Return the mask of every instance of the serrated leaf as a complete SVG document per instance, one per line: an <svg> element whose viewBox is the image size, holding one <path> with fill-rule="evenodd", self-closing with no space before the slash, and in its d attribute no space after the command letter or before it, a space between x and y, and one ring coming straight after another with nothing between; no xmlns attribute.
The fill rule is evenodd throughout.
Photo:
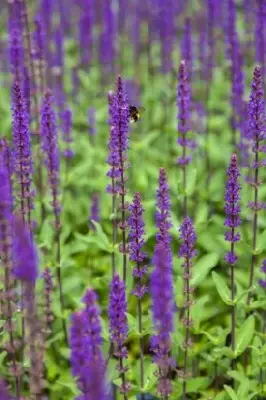
<svg viewBox="0 0 266 400"><path fill-rule="evenodd" d="M228 305L232 305L234 304L231 299L230 295L230 291L224 279L217 274L217 273L213 271L212 273L212 277L218 293L223 302Z"/></svg>
<svg viewBox="0 0 266 400"><path fill-rule="evenodd" d="M240 329L238 331L236 335L236 339L235 356L237 357L244 352L244 350L248 347L251 342L252 341L255 329L255 321L254 316L251 315L244 323Z"/></svg>

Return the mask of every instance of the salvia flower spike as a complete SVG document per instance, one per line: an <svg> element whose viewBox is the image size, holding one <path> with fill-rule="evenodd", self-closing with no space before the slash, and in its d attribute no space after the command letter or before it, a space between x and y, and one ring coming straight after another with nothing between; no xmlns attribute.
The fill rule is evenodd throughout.
<svg viewBox="0 0 266 400"><path fill-rule="evenodd" d="M127 308L125 285L124 281L120 279L119 275L115 274L112 280L110 288L109 303L109 307L108 312L110 327L109 329L111 342L114 347L114 355L118 358L118 362L117 369L120 372L122 380L122 384L120 388L121 391L124 395L124 399L127 400L127 393L130 387L128 382L126 382L126 375L127 367L124 366L124 361L128 356L128 352L125 344L128 334L128 326L126 314Z"/></svg>
<svg viewBox="0 0 266 400"><path fill-rule="evenodd" d="M225 233L225 240L231 242L230 251L225 255L225 260L231 267L231 300L234 301L235 297L235 276L234 267L236 263L238 258L235 252L235 245L240 239L240 233L235 230L241 225L240 214L240 187L239 180L240 174L237 161L237 154L232 154L231 161L227 173L227 181L225 195L225 215L226 213L225 225L228 229ZM235 351L235 307L233 304L232 308L231 321L232 319L231 328L231 342L232 350Z"/></svg>
<svg viewBox="0 0 266 400"><path fill-rule="evenodd" d="M128 222L129 226L129 258L135 265L133 272L133 276L136 280L135 287L131 293L137 297L138 309L137 313L138 315L138 325L140 337L140 374L141 386L143 389L144 383L144 341L142 335L142 327L143 323L142 318L142 299L148 289L143 282L144 277L147 272L147 266L142 264L147 256L142 249L145 243L144 236L144 225L143 217L144 209L141 203L141 198L139 193L135 193L133 201L129 208L130 213Z"/></svg>
<svg viewBox="0 0 266 400"><path fill-rule="evenodd" d="M179 252L179 257L184 259L184 263L182 265L184 268L184 294L185 300L184 304L185 312L185 316L183 322L185 328L184 355L183 382L183 398L186 399L187 389L188 367L188 348L191 343L190 332L190 328L193 322L191 318L191 307L192 303L191 296L193 289L190 284L191 276L191 270L193 263L193 259L197 254L197 250L195 249L196 239L197 239L195 230L193 224L192 220L187 216L184 220L180 228L180 234L181 244Z"/></svg>
<svg viewBox="0 0 266 400"><path fill-rule="evenodd" d="M16 396L20 398L20 389L22 369L18 363L16 357L15 332L16 324L15 326L14 307L16 300L14 293L14 280L12 274L13 261L12 258L12 197L10 177L6 157L6 149L2 148L0 155L0 190L1 194L0 201L0 252L1 262L4 272L4 289L2 295L2 312L5 319L6 320L5 327L8 333L8 343L6 347L10 357L11 365L9 369L15 381Z"/></svg>
<svg viewBox="0 0 266 400"><path fill-rule="evenodd" d="M42 392L43 363L42 352L38 351L38 343L37 338L40 333L40 326L36 312L35 286L38 275L38 257L36 247L29 229L23 222L21 219L13 218L12 229L13 227L13 272L16 278L21 281L23 290L22 296L25 313L25 324L27 329L26 342L29 346L30 358L30 369L29 373L30 379L30 392L31 396L40 396Z"/></svg>
<svg viewBox="0 0 266 400"><path fill-rule="evenodd" d="M13 135L15 162L15 171L18 178L18 184L19 188L18 195L20 210L23 221L28 223L30 228L31 223L32 193L31 189L32 173L33 169L32 160L29 124L29 116L28 114L24 96L20 85L18 81L15 81L13 85L12 96Z"/></svg>
<svg viewBox="0 0 266 400"><path fill-rule="evenodd" d="M253 230L253 252L251 258L251 262L249 282L249 289L253 286L255 266L257 259L256 253L258 232L258 215L259 211L265 208L265 204L259 201L259 188L262 183L262 181L259 176L260 167L265 166L265 160L261 160L260 153L265 153L265 145L262 144L266 137L265 130L264 94L262 73L261 69L258 65L254 70L252 86L248 106L248 138L250 141L254 157L251 166L254 172L254 174L250 181L253 188L254 200L249 202L248 207L252 210L253 214L252 228ZM250 305L251 297L251 292L249 292L247 301Z"/></svg>
<svg viewBox="0 0 266 400"><path fill-rule="evenodd" d="M173 281L171 260L172 256L168 245L163 242L159 242L155 248L153 263L155 267L151 277L151 287L152 307L153 321L155 333L151 339L151 349L154 354L154 361L158 366L158 384L157 388L158 392L161 396L169 396L172 392L171 382L168 377L172 367L173 363L169 355L172 345L171 338L171 334L173 330L173 311L174 307L173 296Z"/></svg>

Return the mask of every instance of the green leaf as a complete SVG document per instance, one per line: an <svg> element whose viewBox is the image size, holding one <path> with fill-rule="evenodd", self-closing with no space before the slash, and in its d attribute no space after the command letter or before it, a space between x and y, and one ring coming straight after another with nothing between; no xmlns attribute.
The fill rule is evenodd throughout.
<svg viewBox="0 0 266 400"><path fill-rule="evenodd" d="M224 391L219 393L215 396L215 400L225 400L226 393Z"/></svg>
<svg viewBox="0 0 266 400"><path fill-rule="evenodd" d="M248 394L250 388L250 384L248 379L244 380L243 380L240 385L238 389L237 394L240 399L245 399Z"/></svg>
<svg viewBox="0 0 266 400"><path fill-rule="evenodd" d="M255 329L255 321L254 316L251 315L245 322L242 326L238 331L236 335L236 341L235 356L237 357L244 352L244 350L248 347L251 342L252 341Z"/></svg>
<svg viewBox="0 0 266 400"><path fill-rule="evenodd" d="M242 400L244 399L239 399L235 391L230 387L226 385L224 385L224 387L226 391L232 400Z"/></svg>
<svg viewBox="0 0 266 400"><path fill-rule="evenodd" d="M258 309L265 309L266 307L266 299L264 300L253 301L247 308L248 310L252 311Z"/></svg>
<svg viewBox="0 0 266 400"><path fill-rule="evenodd" d="M210 379L207 377L200 377L196 378L192 378L187 381L187 393L194 393L200 390L207 388L210 382Z"/></svg>
<svg viewBox="0 0 266 400"><path fill-rule="evenodd" d="M235 302L236 304L241 301L243 297L249 293L255 290L256 288L256 286L252 286L252 287L248 289L243 291L236 299Z"/></svg>
<svg viewBox="0 0 266 400"><path fill-rule="evenodd" d="M232 305L234 304L231 299L230 295L230 291L226 283L223 278L219 276L216 272L213 271L212 273L212 277L217 290L220 297L224 303L228 305Z"/></svg>
<svg viewBox="0 0 266 400"><path fill-rule="evenodd" d="M138 324L136 318L130 314L128 313L126 313L129 329L129 332L133 332L139 334L138 328Z"/></svg>
<svg viewBox="0 0 266 400"><path fill-rule="evenodd" d="M206 255L201 258L195 263L195 267L193 270L193 276L191 280L192 287L196 287L200 285L206 278L210 270L216 266L219 260L219 255L216 253L211 253L207 255Z"/></svg>
<svg viewBox="0 0 266 400"><path fill-rule="evenodd" d="M155 386L157 382L157 378L156 373L157 368L156 364L152 363L148 368L147 373L145 377L145 379L144 392L148 392L152 390Z"/></svg>

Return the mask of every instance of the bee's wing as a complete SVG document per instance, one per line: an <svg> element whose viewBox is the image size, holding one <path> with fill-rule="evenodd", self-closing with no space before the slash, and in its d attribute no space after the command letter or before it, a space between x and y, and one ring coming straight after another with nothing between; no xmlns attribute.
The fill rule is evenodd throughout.
<svg viewBox="0 0 266 400"><path fill-rule="evenodd" d="M144 112L145 110L145 108L141 106L139 107L138 108L139 112Z"/></svg>

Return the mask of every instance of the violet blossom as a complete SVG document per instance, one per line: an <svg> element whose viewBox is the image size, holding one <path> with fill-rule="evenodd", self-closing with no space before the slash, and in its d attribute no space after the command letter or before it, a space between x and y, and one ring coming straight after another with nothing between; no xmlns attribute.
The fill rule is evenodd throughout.
<svg viewBox="0 0 266 400"><path fill-rule="evenodd" d="M229 264L234 265L238 258L235 253L234 244L240 240L240 233L235 230L240 226L241 222L240 217L240 191L239 178L240 174L239 169L237 163L237 155L233 153L229 167L227 172L228 178L226 186L225 199L225 212L226 216L225 225L230 230L225 233L225 240L231 242L231 250L226 254L225 259Z"/></svg>

